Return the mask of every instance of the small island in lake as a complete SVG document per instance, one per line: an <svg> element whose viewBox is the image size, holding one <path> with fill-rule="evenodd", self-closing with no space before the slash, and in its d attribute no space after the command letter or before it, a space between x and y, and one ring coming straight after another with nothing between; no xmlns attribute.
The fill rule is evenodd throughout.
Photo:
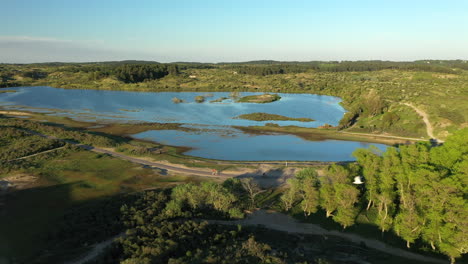
<svg viewBox="0 0 468 264"><path fill-rule="evenodd" d="M202 96L200 95L195 97L195 102L199 103L203 103L205 100L205 96Z"/></svg>
<svg viewBox="0 0 468 264"><path fill-rule="evenodd" d="M309 118L294 118L275 114L263 113L251 113L249 114L245 114L234 117L237 119L241 119L257 121L269 121L273 120L278 121L290 121L311 122L316 120Z"/></svg>
<svg viewBox="0 0 468 264"><path fill-rule="evenodd" d="M244 103L269 103L280 100L281 98L282 97L277 94L273 94L265 93L266 94L257 95L253 95L242 97L238 100L237 101L237 102Z"/></svg>
<svg viewBox="0 0 468 264"><path fill-rule="evenodd" d="M0 88L0 93L13 93L17 91L14 90L1 90Z"/></svg>
<svg viewBox="0 0 468 264"><path fill-rule="evenodd" d="M210 103L219 103L225 100L229 99L229 97L220 97L220 98L213 100L210 101Z"/></svg>
<svg viewBox="0 0 468 264"><path fill-rule="evenodd" d="M176 104L180 103L184 103L185 101L182 99L175 97L173 97L172 100L172 102Z"/></svg>

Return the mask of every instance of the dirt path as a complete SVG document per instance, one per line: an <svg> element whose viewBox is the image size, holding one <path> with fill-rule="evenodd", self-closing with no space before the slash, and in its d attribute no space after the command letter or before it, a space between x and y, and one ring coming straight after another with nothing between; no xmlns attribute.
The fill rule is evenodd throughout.
<svg viewBox="0 0 468 264"><path fill-rule="evenodd" d="M356 243L365 243L367 247L368 247L394 255L424 262L431 263L449 263L443 260L425 256L390 246L380 241L359 236L359 235L349 233L345 233L333 230L334 231L329 231L315 224L301 223L289 216L278 212L269 212L265 210L258 210L244 219L236 221L231 221L209 220L210 223L230 225L261 225L267 228L285 232L294 233L318 235L327 235L341 237Z"/></svg>
<svg viewBox="0 0 468 264"><path fill-rule="evenodd" d="M358 244L363 243L368 247L393 255L419 261L430 263L447 263L449 262L439 259L425 256L390 246L380 241L363 237L355 234L339 232L335 230L329 231L315 224L301 223L289 216L281 213L262 210L258 210L244 219L235 221L211 220L206 220L211 224L234 225L261 225L269 229L291 233L317 235L341 237ZM126 235L122 233L102 242L95 244L91 250L83 256L78 259L66 264L78 264L85 263L95 258L101 253L117 238Z"/></svg>
<svg viewBox="0 0 468 264"><path fill-rule="evenodd" d="M26 156L23 157L10 160L9 161L21 160L24 159L35 156L42 154L48 153L54 151L64 148L66 146L61 146L63 147L60 147L48 150L41 152Z"/></svg>
<svg viewBox="0 0 468 264"><path fill-rule="evenodd" d="M68 264L82 264L94 259L100 254L109 246L114 242L114 240L125 235L125 233L121 233L121 234L115 236L109 239L96 244L93 246L92 250L87 253L83 256L78 259L67 263Z"/></svg>
<svg viewBox="0 0 468 264"><path fill-rule="evenodd" d="M429 120L428 114L422 110L409 103L401 103L403 104L410 107L416 111L423 119L423 121L426 125L426 128L428 136L432 139L434 139L438 142L443 142L435 137L433 133L433 128Z"/></svg>

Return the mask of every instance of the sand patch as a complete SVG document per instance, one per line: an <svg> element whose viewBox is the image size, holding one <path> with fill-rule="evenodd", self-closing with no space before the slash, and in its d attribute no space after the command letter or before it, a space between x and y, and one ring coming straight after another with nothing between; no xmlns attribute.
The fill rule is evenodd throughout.
<svg viewBox="0 0 468 264"><path fill-rule="evenodd" d="M0 114L10 115L21 116L30 116L31 114L26 112L12 111L0 111Z"/></svg>

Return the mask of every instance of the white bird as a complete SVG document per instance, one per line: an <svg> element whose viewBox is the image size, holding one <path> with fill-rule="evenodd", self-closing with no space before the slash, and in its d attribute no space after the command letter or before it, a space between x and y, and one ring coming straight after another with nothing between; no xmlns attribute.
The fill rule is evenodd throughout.
<svg viewBox="0 0 468 264"><path fill-rule="evenodd" d="M362 177L360 176L356 176L355 178L354 176L354 180L353 184L362 184L365 182L362 181Z"/></svg>

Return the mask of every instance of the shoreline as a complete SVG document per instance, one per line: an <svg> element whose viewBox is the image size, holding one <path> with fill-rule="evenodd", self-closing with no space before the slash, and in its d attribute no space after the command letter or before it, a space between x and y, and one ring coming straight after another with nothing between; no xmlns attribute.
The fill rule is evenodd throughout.
<svg viewBox="0 0 468 264"><path fill-rule="evenodd" d="M158 142L133 138L132 135L152 130L170 130L193 131L193 129L182 127L181 123L135 122L111 122L108 120L105 122L96 121L98 122L81 121L70 117L62 116L53 116L43 113L25 110L17 111L4 108L0 106L0 114L15 117L15 116L24 118L29 116L31 120L42 122L55 122L64 125L71 125L71 127L118 136L129 137L135 140L156 143ZM419 141L426 141L429 139L422 139L402 137L394 135L351 132L325 128L313 128L294 126L230 126L250 135L265 135L271 133L279 133L296 136L309 141L341 140L346 141L353 141L369 143L378 143L391 146L397 144L406 144ZM184 147L175 147L182 149L186 152L189 148Z"/></svg>

